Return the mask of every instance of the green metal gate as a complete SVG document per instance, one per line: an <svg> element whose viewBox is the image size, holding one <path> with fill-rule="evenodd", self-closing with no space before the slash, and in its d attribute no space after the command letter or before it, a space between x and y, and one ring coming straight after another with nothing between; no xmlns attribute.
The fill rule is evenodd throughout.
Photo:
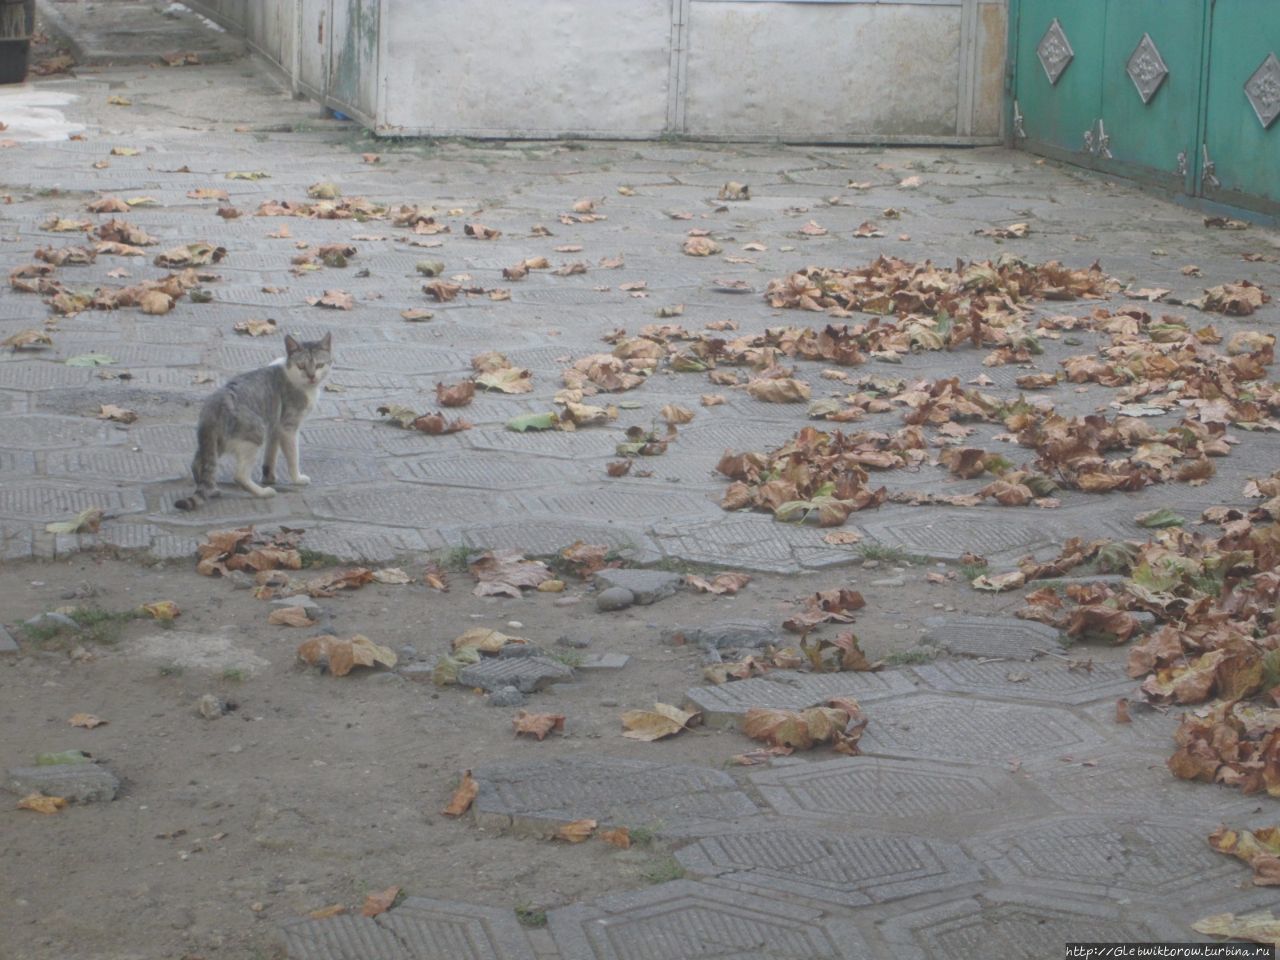
<svg viewBox="0 0 1280 960"><path fill-rule="evenodd" d="M1061 160L1150 183L1178 194L1273 215L1280 214L1280 4L1275 0L1011 0L1012 138L1017 146Z"/></svg>

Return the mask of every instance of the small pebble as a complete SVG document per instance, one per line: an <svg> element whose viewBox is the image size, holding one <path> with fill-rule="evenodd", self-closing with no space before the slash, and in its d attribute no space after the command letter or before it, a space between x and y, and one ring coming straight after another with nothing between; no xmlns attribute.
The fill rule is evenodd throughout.
<svg viewBox="0 0 1280 960"><path fill-rule="evenodd" d="M590 638L582 637L574 637L567 635L562 635L556 641L557 645L581 649L589 646L591 642Z"/></svg>
<svg viewBox="0 0 1280 960"><path fill-rule="evenodd" d="M492 692L486 698L486 702L489 706L500 707L522 706L526 701L526 696L516 687L510 685Z"/></svg>
<svg viewBox="0 0 1280 960"><path fill-rule="evenodd" d="M861 566L865 569L875 569L880 566L879 561L873 560L864 560Z"/></svg>
<svg viewBox="0 0 1280 960"><path fill-rule="evenodd" d="M601 591L597 596L596 601L597 611L607 612L625 609L634 603L635 597L632 591L623 587L611 587Z"/></svg>
<svg viewBox="0 0 1280 960"><path fill-rule="evenodd" d="M517 620L509 620L506 625L510 628L515 629L519 629L523 627L523 623Z"/></svg>
<svg viewBox="0 0 1280 960"><path fill-rule="evenodd" d="M939 610L943 610L945 606L944 604L939 602L932 605L934 609Z"/></svg>

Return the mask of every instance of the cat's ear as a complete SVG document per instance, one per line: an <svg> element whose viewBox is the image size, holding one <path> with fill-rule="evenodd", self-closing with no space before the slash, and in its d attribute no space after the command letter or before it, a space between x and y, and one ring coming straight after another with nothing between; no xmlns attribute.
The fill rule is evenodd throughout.
<svg viewBox="0 0 1280 960"><path fill-rule="evenodd" d="M286 334L285 341L286 352L288 356L292 356L296 352L302 349L301 345L298 340L294 338L291 334Z"/></svg>
<svg viewBox="0 0 1280 960"><path fill-rule="evenodd" d="M327 332L319 342L320 346L327 352L331 351L331 332Z"/></svg>

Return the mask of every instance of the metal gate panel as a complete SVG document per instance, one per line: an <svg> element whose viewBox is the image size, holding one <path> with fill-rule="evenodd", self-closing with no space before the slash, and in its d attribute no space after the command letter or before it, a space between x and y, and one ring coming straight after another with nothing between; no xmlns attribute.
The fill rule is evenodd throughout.
<svg viewBox="0 0 1280 960"><path fill-rule="evenodd" d="M1104 39L1106 12L1102 0L1021 0L1016 27L1016 56L1014 138L1034 151L1075 163L1093 165L1097 120L1101 116Z"/></svg>
<svg viewBox="0 0 1280 960"><path fill-rule="evenodd" d="M1102 76L1102 103L1093 147L1099 168L1151 182L1168 189L1189 192L1194 188L1193 168L1199 117L1197 107L1200 95L1205 8L1203 0L1110 0L1106 6Z"/></svg>
<svg viewBox="0 0 1280 960"><path fill-rule="evenodd" d="M1217 0L1212 10L1206 119L1201 175L1203 196L1219 202L1280 214L1280 11L1275 0Z"/></svg>
<svg viewBox="0 0 1280 960"><path fill-rule="evenodd" d="M376 108L377 71L380 0L334 0L332 8L333 22L331 26L326 104L371 125Z"/></svg>

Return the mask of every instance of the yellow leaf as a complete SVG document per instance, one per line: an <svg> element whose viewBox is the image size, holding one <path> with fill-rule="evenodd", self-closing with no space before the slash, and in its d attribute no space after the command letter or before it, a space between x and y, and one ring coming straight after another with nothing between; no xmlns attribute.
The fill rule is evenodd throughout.
<svg viewBox="0 0 1280 960"><path fill-rule="evenodd" d="M98 419L110 420L126 424L135 422L138 418L136 412L121 407L113 404L101 404Z"/></svg>
<svg viewBox="0 0 1280 960"><path fill-rule="evenodd" d="M349 639L341 639L331 635L309 638L298 647L298 657L311 665L325 664L333 677L345 676L356 666L373 666L379 663L389 667L395 666L398 658L389 648L375 644L366 637L358 634Z"/></svg>
<svg viewBox="0 0 1280 960"><path fill-rule="evenodd" d="M46 796L39 793L32 793L18 802L17 807L21 809L25 809L44 814L52 814L56 813L67 805L66 799L60 797Z"/></svg>
<svg viewBox="0 0 1280 960"><path fill-rule="evenodd" d="M560 714L536 713L520 710L512 720L513 729L516 734L526 733L535 737L539 741L543 741L549 732L563 733L565 716Z"/></svg>
<svg viewBox="0 0 1280 960"><path fill-rule="evenodd" d="M85 713L77 713L70 717L68 721L70 725L87 729L93 729L99 726L104 725L108 722L91 714Z"/></svg>
<svg viewBox="0 0 1280 960"><path fill-rule="evenodd" d="M673 404L669 404L662 407L660 411L660 415L664 421L670 424L685 424L691 422L695 415L694 412L686 408Z"/></svg>
<svg viewBox="0 0 1280 960"><path fill-rule="evenodd" d="M175 620L181 612L177 604L172 601L164 600L143 604L141 609L154 620Z"/></svg>
<svg viewBox="0 0 1280 960"><path fill-rule="evenodd" d="M640 710L627 711L621 718L624 730L623 737L648 742L675 735L682 731L692 722L696 723L702 717L698 711L691 712L682 710L670 704L655 703L652 711Z"/></svg>
<svg viewBox="0 0 1280 960"><path fill-rule="evenodd" d="M525 644L529 641L524 638L504 634L498 631L481 627L468 630L453 640L452 649L456 651L471 647L482 653L495 654L508 644Z"/></svg>
<svg viewBox="0 0 1280 960"><path fill-rule="evenodd" d="M572 843L580 843L589 838L598 825L596 820L590 819L581 819L564 824L558 829L556 837Z"/></svg>
<svg viewBox="0 0 1280 960"><path fill-rule="evenodd" d="M1228 913L1213 915L1191 924L1195 931L1209 935L1229 937L1280 946L1280 921L1269 910L1239 915Z"/></svg>
<svg viewBox="0 0 1280 960"><path fill-rule="evenodd" d="M623 849L629 849L631 842L628 829L623 827L601 831L598 836L601 840Z"/></svg>

